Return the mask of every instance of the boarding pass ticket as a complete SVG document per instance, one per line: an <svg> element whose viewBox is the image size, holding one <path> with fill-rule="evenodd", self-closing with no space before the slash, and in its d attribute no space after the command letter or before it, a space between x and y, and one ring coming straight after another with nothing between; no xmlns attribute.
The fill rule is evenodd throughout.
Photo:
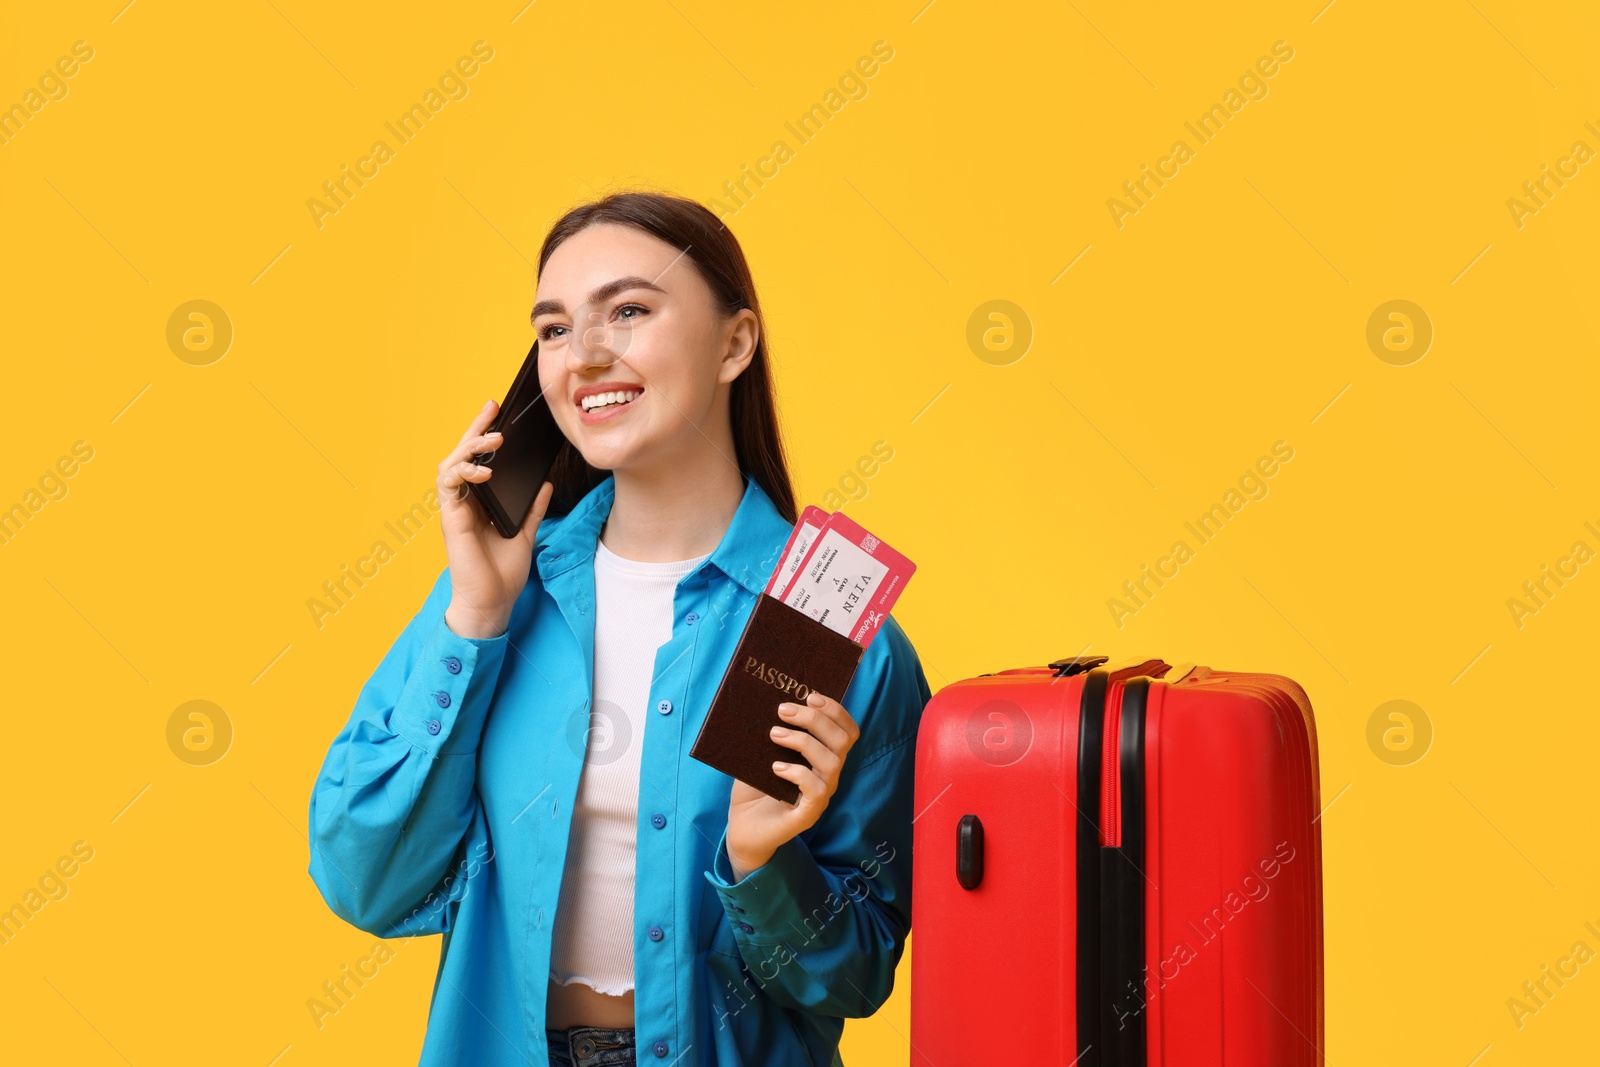
<svg viewBox="0 0 1600 1067"><path fill-rule="evenodd" d="M869 645L915 570L915 564L839 511L833 514L811 505L802 514L767 586L767 593L865 647Z"/></svg>

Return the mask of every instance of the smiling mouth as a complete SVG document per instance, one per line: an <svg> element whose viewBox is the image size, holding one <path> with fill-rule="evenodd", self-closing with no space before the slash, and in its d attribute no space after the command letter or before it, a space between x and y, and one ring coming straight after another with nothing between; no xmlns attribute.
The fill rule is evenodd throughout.
<svg viewBox="0 0 1600 1067"><path fill-rule="evenodd" d="M639 387L602 393L592 394L583 398L579 403L580 409L586 413L600 412L627 405L641 396L643 391Z"/></svg>

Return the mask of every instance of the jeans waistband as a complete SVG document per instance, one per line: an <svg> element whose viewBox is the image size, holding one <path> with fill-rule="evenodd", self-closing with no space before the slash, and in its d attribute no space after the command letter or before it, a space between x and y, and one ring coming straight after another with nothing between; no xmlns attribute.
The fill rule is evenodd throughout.
<svg viewBox="0 0 1600 1067"><path fill-rule="evenodd" d="M635 1043L635 1028L622 1028L575 1026L564 1030L547 1028L547 1037L550 1042L566 1050L575 1067L606 1067L613 1064L634 1062L632 1055Z"/></svg>

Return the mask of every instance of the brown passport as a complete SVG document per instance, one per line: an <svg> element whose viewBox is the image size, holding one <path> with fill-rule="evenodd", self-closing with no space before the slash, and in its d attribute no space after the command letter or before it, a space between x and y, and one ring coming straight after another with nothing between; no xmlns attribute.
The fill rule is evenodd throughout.
<svg viewBox="0 0 1600 1067"><path fill-rule="evenodd" d="M863 646L770 595L761 594L754 607L690 753L695 758L790 804L801 797L798 786L772 771L773 760L810 765L798 751L774 742L769 733L773 725L788 725L778 714L778 705L785 702L803 703L812 690L840 701L865 651Z"/></svg>

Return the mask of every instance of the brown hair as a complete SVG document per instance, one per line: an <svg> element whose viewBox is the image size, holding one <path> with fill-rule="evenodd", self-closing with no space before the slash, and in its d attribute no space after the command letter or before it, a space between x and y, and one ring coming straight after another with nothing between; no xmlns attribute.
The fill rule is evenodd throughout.
<svg viewBox="0 0 1600 1067"><path fill-rule="evenodd" d="M705 280L723 314L731 315L747 307L757 315L758 339L752 360L730 386L730 419L738 468L757 482L786 520L796 523L798 514L778 425L773 385L769 370L767 333L749 267L737 239L717 217L701 204L685 198L651 192L631 191L612 194L570 210L553 225L542 246L537 267L541 274L550 256L564 241L588 227L606 222L636 227L683 251ZM569 441L561 449L548 478L555 485L547 516L564 515L607 474L589 464Z"/></svg>

